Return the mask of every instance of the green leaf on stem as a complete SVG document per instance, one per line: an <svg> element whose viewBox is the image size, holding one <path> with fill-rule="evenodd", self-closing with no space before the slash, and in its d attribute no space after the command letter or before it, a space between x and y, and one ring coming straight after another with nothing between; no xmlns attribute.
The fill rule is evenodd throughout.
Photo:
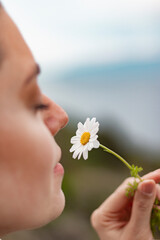
<svg viewBox="0 0 160 240"><path fill-rule="evenodd" d="M144 169L142 167L134 166L136 165L132 164L130 172L131 176L137 178L138 177L138 173L142 171Z"/></svg>
<svg viewBox="0 0 160 240"><path fill-rule="evenodd" d="M138 183L135 179L133 183L128 183L128 187L126 189L126 196L129 197L133 197L135 193L135 192L137 189L139 182Z"/></svg>
<svg viewBox="0 0 160 240"><path fill-rule="evenodd" d="M152 210L150 223L152 232L155 237L155 234L158 228L159 232L160 230L160 209L156 206L154 206ZM155 202L159 201L160 200L156 199Z"/></svg>

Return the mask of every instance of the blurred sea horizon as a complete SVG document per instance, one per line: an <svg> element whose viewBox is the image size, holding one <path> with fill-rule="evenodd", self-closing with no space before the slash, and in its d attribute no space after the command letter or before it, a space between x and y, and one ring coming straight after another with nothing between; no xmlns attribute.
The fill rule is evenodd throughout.
<svg viewBox="0 0 160 240"><path fill-rule="evenodd" d="M45 93L52 99L62 106L68 113L69 115L73 116L80 121L84 121L88 117L96 117L99 122L100 120L100 125L103 130L107 127L114 123L125 130L136 145L145 146L149 149L159 153L160 133L159 121L160 119L160 108L159 104L160 100L160 59L152 61L129 62L106 64L93 64L74 66L72 68L62 69L58 71L54 71L54 66L46 68L40 79L40 85Z"/></svg>

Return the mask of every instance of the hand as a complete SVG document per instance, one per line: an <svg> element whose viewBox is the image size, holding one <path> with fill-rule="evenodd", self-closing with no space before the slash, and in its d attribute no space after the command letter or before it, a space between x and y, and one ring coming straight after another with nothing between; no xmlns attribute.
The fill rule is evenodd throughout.
<svg viewBox="0 0 160 240"><path fill-rule="evenodd" d="M91 222L94 229L95 229L101 240L153 240L152 233L150 227L150 220L151 212L156 195L160 199L160 195L159 186L155 184L160 182L160 169L157 170L146 175L141 179L145 180L139 184L136 192L134 198L129 198L125 196L125 192L128 182L134 181L132 177L125 180L109 198L97 209L93 213L91 217Z"/></svg>

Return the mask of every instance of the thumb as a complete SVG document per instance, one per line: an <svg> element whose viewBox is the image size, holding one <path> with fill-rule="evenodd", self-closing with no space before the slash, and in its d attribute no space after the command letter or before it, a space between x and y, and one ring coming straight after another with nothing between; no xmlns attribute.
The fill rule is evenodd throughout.
<svg viewBox="0 0 160 240"><path fill-rule="evenodd" d="M134 228L139 228L143 229L145 227L149 227L150 222L150 218L153 205L156 195L156 185L154 181L152 180L145 180L139 184L136 192L135 195L133 202L131 217L130 222Z"/></svg>

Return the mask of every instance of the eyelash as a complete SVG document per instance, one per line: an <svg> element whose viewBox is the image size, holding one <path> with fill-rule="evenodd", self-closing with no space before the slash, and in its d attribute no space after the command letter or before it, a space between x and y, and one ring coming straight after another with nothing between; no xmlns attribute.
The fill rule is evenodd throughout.
<svg viewBox="0 0 160 240"><path fill-rule="evenodd" d="M41 110L39 111L43 110L47 110L49 108L49 104L39 104L35 106L35 109L36 111Z"/></svg>

